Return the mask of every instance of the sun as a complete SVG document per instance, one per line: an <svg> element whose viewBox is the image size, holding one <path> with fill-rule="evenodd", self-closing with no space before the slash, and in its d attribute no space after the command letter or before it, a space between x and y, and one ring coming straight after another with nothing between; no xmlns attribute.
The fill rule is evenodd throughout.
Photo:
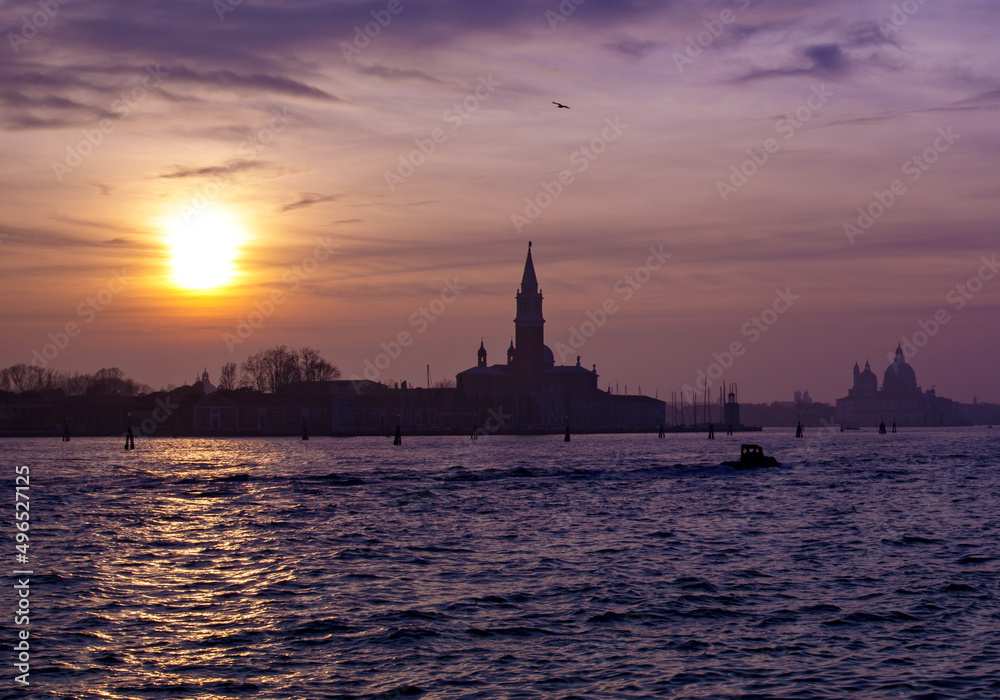
<svg viewBox="0 0 1000 700"><path fill-rule="evenodd" d="M235 278L237 271L236 262L240 248L246 237L243 229L237 219L229 212L219 209L211 209L198 212L187 211L169 220L165 228L171 252L172 279L175 284L187 290L213 290L229 285Z"/></svg>

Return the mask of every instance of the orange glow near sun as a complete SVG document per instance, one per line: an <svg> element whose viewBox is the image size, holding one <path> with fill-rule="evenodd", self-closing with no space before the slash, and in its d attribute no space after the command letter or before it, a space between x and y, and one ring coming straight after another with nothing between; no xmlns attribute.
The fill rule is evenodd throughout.
<svg viewBox="0 0 1000 700"><path fill-rule="evenodd" d="M165 232L171 252L172 279L175 284L187 290L198 291L216 290L232 283L237 273L237 260L240 249L246 238L245 232L235 217L222 209L211 209L199 212L187 212L176 216L166 223Z"/></svg>

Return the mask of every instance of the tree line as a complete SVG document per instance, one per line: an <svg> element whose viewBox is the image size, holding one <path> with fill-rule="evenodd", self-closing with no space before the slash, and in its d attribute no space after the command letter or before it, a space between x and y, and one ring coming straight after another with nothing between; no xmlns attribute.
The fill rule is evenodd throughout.
<svg viewBox="0 0 1000 700"><path fill-rule="evenodd" d="M122 370L116 367L101 369L94 373L65 373L60 371L22 363L11 366L0 371L0 390L13 393L62 391L66 395L100 394L118 396L137 396L152 391L149 386L128 378Z"/></svg>
<svg viewBox="0 0 1000 700"><path fill-rule="evenodd" d="M265 393L275 393L295 382L333 381L341 377L341 371L334 365L322 358L318 350L306 347L299 350L289 349L285 344L250 355L239 367L235 362L225 363L219 377L218 389L250 388Z"/></svg>
<svg viewBox="0 0 1000 700"><path fill-rule="evenodd" d="M340 378L342 371L321 356L318 350L306 347L296 350L280 345L251 355L242 363L230 362L223 365L218 382L218 389L248 388L266 393L275 393L295 382L331 381ZM137 396L152 392L149 386L131 379L119 368L103 368L92 374L82 373L67 373L22 363L0 370L0 391L15 393L60 391L66 395L88 395Z"/></svg>

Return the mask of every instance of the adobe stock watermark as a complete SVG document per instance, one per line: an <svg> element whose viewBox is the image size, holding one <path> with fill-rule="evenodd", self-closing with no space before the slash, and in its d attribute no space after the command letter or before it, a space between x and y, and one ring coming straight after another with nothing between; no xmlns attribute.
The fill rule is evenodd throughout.
<svg viewBox="0 0 1000 700"><path fill-rule="evenodd" d="M514 415L504 413L501 405L497 407L489 409L487 413L487 417L482 426L477 426L470 437L474 440L483 435L491 435L501 430L509 421Z"/></svg>
<svg viewBox="0 0 1000 700"><path fill-rule="evenodd" d="M252 336L256 329L263 327L265 323L288 298L288 294L298 291L302 283L318 269L321 263L329 259L341 243L332 241L329 235L324 239L316 237L317 244L310 255L306 256L298 265L294 265L283 274L281 279L287 286L286 290L272 289L264 299L259 299L254 302L254 311L238 319L233 333L224 332L222 338L231 356L235 351L236 347L242 344Z"/></svg>
<svg viewBox="0 0 1000 700"><path fill-rule="evenodd" d="M430 131L426 138L418 138L413 141L417 148L405 156L399 155L399 163L395 170L385 170L384 177L390 192L395 192L397 186L405 181L436 152L438 147L449 139L452 133L463 125L495 91L502 83L493 80L493 75L489 73L488 77L478 76L478 84L473 93L465 97L461 102L457 102L444 112L442 120L452 128L450 132L441 127L436 127Z"/></svg>
<svg viewBox="0 0 1000 700"><path fill-rule="evenodd" d="M918 329L911 334L901 336L899 342L905 359L909 360L913 357L933 339L952 318L949 307L956 313L962 310L975 296L981 292L985 284L994 278L1000 270L996 253L990 259L984 256L979 260L982 264L975 273L966 280L949 290L945 297L948 306L939 307L930 318L917 321ZM894 352L886 354L893 368L898 371Z"/></svg>
<svg viewBox="0 0 1000 700"><path fill-rule="evenodd" d="M511 220L518 233L536 220L564 193L567 188L575 182L576 175L582 173L607 150L609 144L617 140L628 126L620 123L620 116L605 119L606 125L598 136L572 152L569 158L571 168L561 170L553 181L542 181L540 191L533 197L526 197L523 213L511 212Z"/></svg>
<svg viewBox="0 0 1000 700"><path fill-rule="evenodd" d="M867 206L857 207L858 216L855 222L845 222L842 227L849 242L853 244L856 238L866 233L908 190L904 179L896 179L891 182L885 191L876 190L872 193L874 198ZM952 126L945 128L939 128L936 137L931 144L920 153L908 159L902 166L902 172L911 184L917 182L954 144L962 136L953 132Z"/></svg>
<svg viewBox="0 0 1000 700"><path fill-rule="evenodd" d="M158 398L154 401L155 407L149 416L143 419L139 425L139 431L140 435L148 437L154 435L160 426L170 418L176 410L180 408L180 404L171 404L169 393L166 399ZM126 437L123 432L122 437Z"/></svg>
<svg viewBox="0 0 1000 700"><path fill-rule="evenodd" d="M213 0L213 9L215 9L217 16L220 22L223 22L227 13L235 11L235 9L243 3L243 0Z"/></svg>
<svg viewBox="0 0 1000 700"><path fill-rule="evenodd" d="M587 320L580 323L579 327L569 326L567 343L556 342L554 354L558 355L561 364L566 364L566 360L571 357L586 344L587 340L594 336L620 308L615 296L608 296L596 309L584 311ZM614 293L624 301L630 300L636 292L649 282L655 272L659 271L673 255L664 251L662 243L658 249L649 246L650 255L646 258L645 263L615 282L612 287Z"/></svg>
<svg viewBox="0 0 1000 700"><path fill-rule="evenodd" d="M582 5L587 0L561 0L557 7L558 12L551 10L546 10L544 16L548 23L552 32L556 31L557 27L568 20L568 18L574 14L578 6Z"/></svg>
<svg viewBox="0 0 1000 700"><path fill-rule="evenodd" d="M695 35L686 37L687 44L683 52L675 50L672 54L672 58L679 73L683 73L686 66L693 65L698 58L723 34L728 26L736 21L736 14L729 8L721 10L716 19L708 19L703 21L704 30ZM746 11L750 5L750 0L732 0L738 7L740 11Z"/></svg>
<svg viewBox="0 0 1000 700"><path fill-rule="evenodd" d="M129 117L137 106L148 97L150 93L159 88L165 78L170 75L158 65L146 67L146 75L132 88L121 93L119 97L111 103L110 110L118 115L117 121L107 118L100 120L95 129L85 129L80 132L85 137L73 146L66 146L66 157L61 161L53 160L51 164L58 183L63 183L63 178L82 164L83 160L93 153L95 149L104 142L106 135L110 134L121 121Z"/></svg>
<svg viewBox="0 0 1000 700"><path fill-rule="evenodd" d="M220 22L223 22L227 13L235 11L236 7L242 4L243 0L213 0L213 9L215 9L217 16Z"/></svg>
<svg viewBox="0 0 1000 700"><path fill-rule="evenodd" d="M713 382L723 377L726 371L733 367L735 361L746 353L747 348L740 340L734 340L721 352L712 353L713 361L706 368L697 370L693 386L686 384L681 389L686 402L704 395L705 390L713 386ZM790 287L783 290L779 289L775 290L775 297L771 304L740 327L740 334L749 339L748 344L752 345L759 341L764 334L777 323L780 316L788 312L800 296L792 293Z"/></svg>
<svg viewBox="0 0 1000 700"><path fill-rule="evenodd" d="M19 33L9 32L7 37L11 47L15 54L19 53L20 47L38 35L39 31L46 26L54 19L62 6L68 5L70 0L40 0L36 3L39 9L33 13L22 16L20 29Z"/></svg>
<svg viewBox="0 0 1000 700"><path fill-rule="evenodd" d="M389 26L395 16L399 15L405 8L400 0L389 0L384 10L371 10L372 21L354 27L354 35L351 42L341 41L340 48L345 59L349 64L352 60L352 56L360 55L363 49L370 45L373 40L381 34L382 30Z"/></svg>
<svg viewBox="0 0 1000 700"><path fill-rule="evenodd" d="M892 12L888 20L879 20L877 24L879 31L884 39L890 39L893 33L906 24L912 16L916 14L922 6L926 4L929 0L905 0L900 5L892 4Z"/></svg>
<svg viewBox="0 0 1000 700"><path fill-rule="evenodd" d="M81 321L70 320L61 329L48 335L50 342L42 346L40 350L36 348L32 350L32 363L39 367L46 368L51 360L55 360L61 352L67 348L73 339L79 336L85 327L92 323L100 312L104 311L133 278L124 276L124 268L114 273L107 285L78 305L76 315Z"/></svg>
<svg viewBox="0 0 1000 700"><path fill-rule="evenodd" d="M403 350L413 344L415 336L408 331L401 331L394 339L380 344L381 351L372 358L365 358L364 363L363 377L353 373L349 378L353 383L356 393L360 394L363 380L377 382L382 375L402 354ZM458 278L443 281L444 285L439 295L424 306L420 307L408 317L408 322L418 335L425 333L433 322L439 318L469 287L459 283Z"/></svg>
<svg viewBox="0 0 1000 700"><path fill-rule="evenodd" d="M735 194L756 174L768 163L772 155L780 151L784 144L796 135L835 94L823 84L811 87L811 93L804 103L791 112L775 122L774 129L782 139L771 137L764 140L760 147L747 149L748 159L739 164L732 164L730 170L731 174L728 180L717 180L716 187L723 201L727 201L731 195Z"/></svg>
<svg viewBox="0 0 1000 700"><path fill-rule="evenodd" d="M278 134L282 132L291 121L287 106L282 105L280 109L276 108L271 110L272 117L267 125L256 129L250 138L241 142L237 148L237 152L243 159L232 160L226 163L223 174L213 174L210 180L202 185L192 199L181 204L178 209L185 223L190 224L191 218L212 205L233 180L234 173L250 161L254 160L260 152L266 150L275 139Z"/></svg>

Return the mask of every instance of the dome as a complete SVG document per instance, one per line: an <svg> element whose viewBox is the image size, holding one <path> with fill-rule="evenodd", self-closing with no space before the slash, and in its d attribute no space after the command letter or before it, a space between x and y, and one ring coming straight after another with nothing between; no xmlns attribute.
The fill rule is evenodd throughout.
<svg viewBox="0 0 1000 700"><path fill-rule="evenodd" d="M886 370L883 379L883 389L887 391L892 391L896 389L915 389L917 385L916 380L915 372L911 366L904 361L893 362Z"/></svg>
<svg viewBox="0 0 1000 700"><path fill-rule="evenodd" d="M202 375L202 379L200 381L196 381L195 384L199 384L202 386L203 390L206 395L213 393L217 391L217 387L212 384L209 379L209 375L206 367Z"/></svg>
<svg viewBox="0 0 1000 700"><path fill-rule="evenodd" d="M543 345L543 363L545 368L553 367L555 364L555 360L554 355L551 349L547 345Z"/></svg>
<svg viewBox="0 0 1000 700"><path fill-rule="evenodd" d="M886 370L883 377L883 390L889 394L904 395L915 393L918 389L915 372L911 366L906 362L902 349L898 345L895 355L894 361Z"/></svg>

